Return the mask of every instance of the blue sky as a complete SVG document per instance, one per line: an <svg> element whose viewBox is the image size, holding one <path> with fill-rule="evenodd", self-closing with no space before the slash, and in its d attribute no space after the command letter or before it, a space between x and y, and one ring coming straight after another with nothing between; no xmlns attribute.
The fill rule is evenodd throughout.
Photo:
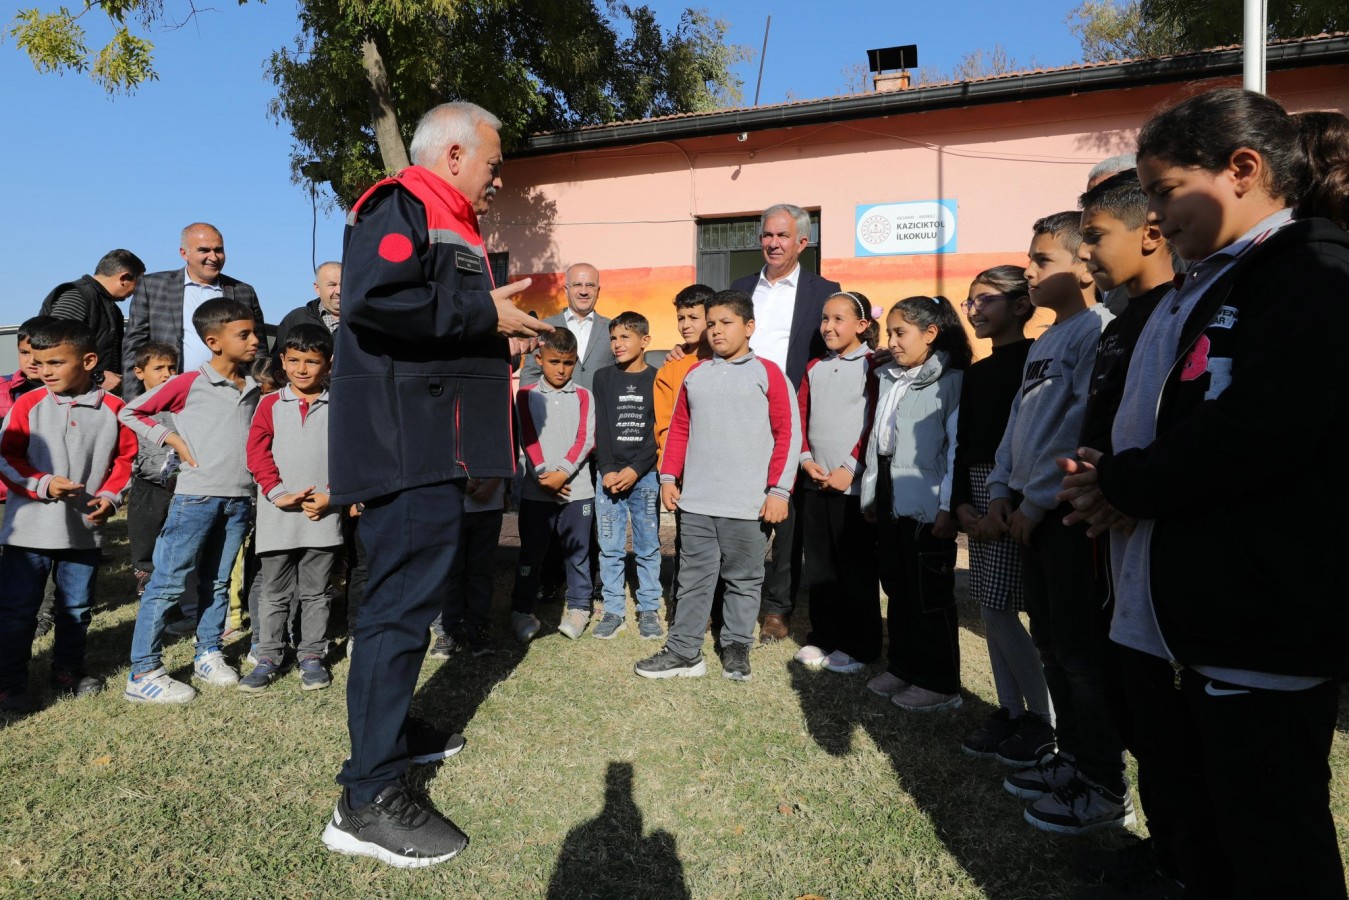
<svg viewBox="0 0 1349 900"><path fill-rule="evenodd" d="M110 98L85 75L39 75L8 36L0 46L0 91L10 135L0 145L9 201L0 222L0 256L9 275L0 294L0 325L15 324L33 313L51 286L90 271L105 250L123 246L138 254L152 271L181 267L177 246L180 227L194 220L212 221L223 230L228 256L225 272L255 285L270 323L312 296L311 235L319 261L340 256L342 216L320 210L314 231L308 189L289 182L289 128L267 119L266 109L275 92L262 67L271 50L291 42L297 31L294 3L283 0L239 6L223 0L183 27L154 33L159 81L142 86L134 95ZM873 47L916 42L922 64L950 70L965 53L1001 43L1020 63L1053 66L1076 62L1081 51L1063 19L1076 4L1067 0L1025 0L1018 4L909 4L878 15L876 3L783 1L774 4L760 103L828 96L844 92L847 68ZM730 23L729 40L753 48L753 59L739 67L746 105L752 102L768 4L724 1L706 4L712 15ZM664 25L672 27L685 3L656 0L650 4ZM169 15L184 15L183 0L164 0ZM90 44L102 36L99 23L89 14ZM56 0L20 0L52 9Z"/></svg>

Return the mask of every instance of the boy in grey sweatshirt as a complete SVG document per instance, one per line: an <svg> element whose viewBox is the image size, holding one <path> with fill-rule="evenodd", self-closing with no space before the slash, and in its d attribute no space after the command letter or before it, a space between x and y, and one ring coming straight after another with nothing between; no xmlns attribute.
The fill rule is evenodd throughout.
<svg viewBox="0 0 1349 900"><path fill-rule="evenodd" d="M758 610L770 527L786 518L802 439L798 404L790 383L775 363L759 358L748 347L754 327L753 302L743 291L722 291L707 304L708 338L715 356L692 367L679 390L660 468L661 498L666 510L680 509L680 553L676 616L662 651L635 664L636 675L651 678L696 677L707 673L701 647L718 573L726 585L722 664L724 678L750 680L748 653Z"/></svg>
<svg viewBox="0 0 1349 900"><path fill-rule="evenodd" d="M154 445L170 445L178 454L182 465L165 525L153 554L154 569L142 597L132 641L131 672L123 696L133 702L188 703L197 695L193 688L171 678L161 663L166 610L184 593L188 574L195 570L200 584L193 677L216 686L236 686L239 674L224 660L220 647L229 605L229 582L234 560L246 535L252 514L253 480L246 463L245 448L252 417L259 400L258 384L241 370L256 358L260 342L249 306L224 298L205 301L193 314L193 324L213 358L197 370L176 376L123 409L118 418L139 436ZM166 410L174 414L173 429L157 421L155 415Z"/></svg>
<svg viewBox="0 0 1349 900"><path fill-rule="evenodd" d="M589 566L594 504L594 487L590 458L595 442L595 412L592 393L571 380L578 359L576 336L564 327L542 336L535 358L543 373L537 383L520 389L516 399L523 450L528 463L519 507L520 562L512 595L512 630L522 643L531 640L542 626L532 613L540 582L539 568L550 541L557 540L562 550L567 582L567 607L558 630L573 640L581 636L590 621L593 584Z"/></svg>
<svg viewBox="0 0 1349 900"><path fill-rule="evenodd" d="M117 510L128 482L136 449L135 438L115 418L123 402L93 385L92 374L99 362L93 332L81 321L53 320L29 333L32 354L46 387L23 394L8 413L0 440L0 474L9 489L0 538L5 550L0 558L0 710L25 713L34 707L26 689L35 623L49 574L54 574L57 587L51 687L59 694L83 696L100 692L104 682L84 674L85 649L104 522Z"/></svg>

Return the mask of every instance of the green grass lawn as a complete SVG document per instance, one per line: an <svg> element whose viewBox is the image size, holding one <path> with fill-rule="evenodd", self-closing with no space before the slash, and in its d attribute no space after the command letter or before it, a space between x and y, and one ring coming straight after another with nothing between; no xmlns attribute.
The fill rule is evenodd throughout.
<svg viewBox="0 0 1349 900"><path fill-rule="evenodd" d="M345 661L335 661L333 689L303 694L293 672L260 697L207 688L185 708L131 705L120 698L135 611L131 573L116 561L103 573L90 641L90 666L109 680L109 692L93 699L56 703L27 718L0 720L0 895L31 897L243 897L730 898L1036 898L1061 896L1076 883L1067 870L1074 847L1118 841L1118 836L1071 839L1040 833L1022 822L1020 803L1000 788L1004 767L961 754L958 741L992 709L993 691L975 609L962 610L966 706L953 714L907 715L864 690L864 677L807 671L790 661L798 644L791 641L752 653L753 680L743 685L720 678L713 658L706 678L651 682L632 675L632 663L660 647L628 629L612 641L568 640L554 631L560 608L543 606L544 634L525 651L504 636L511 549L499 557L497 656L426 661L413 710L466 735L467 750L441 765L413 768L413 781L473 839L461 858L428 870L402 870L326 852L318 838L338 793L333 778L345 755ZM1349 849L1349 707L1344 707L1334 752L1334 809L1343 852ZM180 640L165 652L169 671L186 678L192 644ZM45 684L49 637L37 644L32 683ZM117 520L106 556L124 559L123 529ZM236 662L247 650L245 639L226 649Z"/></svg>

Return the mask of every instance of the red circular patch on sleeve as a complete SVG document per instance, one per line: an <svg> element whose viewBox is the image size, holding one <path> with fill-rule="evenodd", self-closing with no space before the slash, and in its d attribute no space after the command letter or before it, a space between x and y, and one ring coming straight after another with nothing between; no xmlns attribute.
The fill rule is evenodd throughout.
<svg viewBox="0 0 1349 900"><path fill-rule="evenodd" d="M378 249L379 257L391 262L400 263L408 259L413 254L413 246L411 240L406 235L395 233L386 234L381 240Z"/></svg>

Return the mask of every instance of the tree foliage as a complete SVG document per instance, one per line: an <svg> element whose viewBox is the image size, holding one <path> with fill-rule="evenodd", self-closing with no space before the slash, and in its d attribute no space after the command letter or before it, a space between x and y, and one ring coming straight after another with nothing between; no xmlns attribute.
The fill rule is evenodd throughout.
<svg viewBox="0 0 1349 900"><path fill-rule="evenodd" d="M991 51L980 48L965 54L950 73L935 66L924 66L920 68L917 83L923 85L959 82L1012 73L1034 67L1034 60L1024 65L1010 55L1002 44L996 44Z"/></svg>
<svg viewBox="0 0 1349 900"><path fill-rule="evenodd" d="M142 33L167 17L163 0L84 0L82 8L73 12L65 5L47 13L35 7L19 9L9 24L8 34L29 57L38 71L45 73L86 72L110 93L132 93L142 82L158 80L153 61L153 43ZM81 20L90 13L101 14L112 29L111 39L95 53L88 47L88 35ZM197 9L187 0L182 20L172 24L179 25L195 16ZM134 33L129 19L138 27ZM247 0L237 0L241 6Z"/></svg>
<svg viewBox="0 0 1349 900"><path fill-rule="evenodd" d="M1242 43L1243 37L1243 4L1238 2L1216 3L1196 3L1191 0L1085 0L1081 6L1069 13L1067 20L1070 29L1081 41L1085 61L1091 62L1164 55ZM1290 38L1349 28L1349 5L1343 0L1269 0L1267 7L1267 39Z"/></svg>
<svg viewBox="0 0 1349 900"><path fill-rule="evenodd" d="M372 123L369 51L373 49L386 72L388 96L402 141L406 145L421 113L442 101L467 100L481 104L503 119L503 139L508 147L529 133L716 108L739 101L739 84L730 67L747 56L742 48L724 44L725 26L700 11L686 10L675 29L664 31L649 8L580 0L310 0L301 12L301 32L292 47L274 52L267 69L279 90L270 115L290 124L295 143L291 162L295 179L328 183L341 203L350 204L363 189L396 166L381 150Z"/></svg>

